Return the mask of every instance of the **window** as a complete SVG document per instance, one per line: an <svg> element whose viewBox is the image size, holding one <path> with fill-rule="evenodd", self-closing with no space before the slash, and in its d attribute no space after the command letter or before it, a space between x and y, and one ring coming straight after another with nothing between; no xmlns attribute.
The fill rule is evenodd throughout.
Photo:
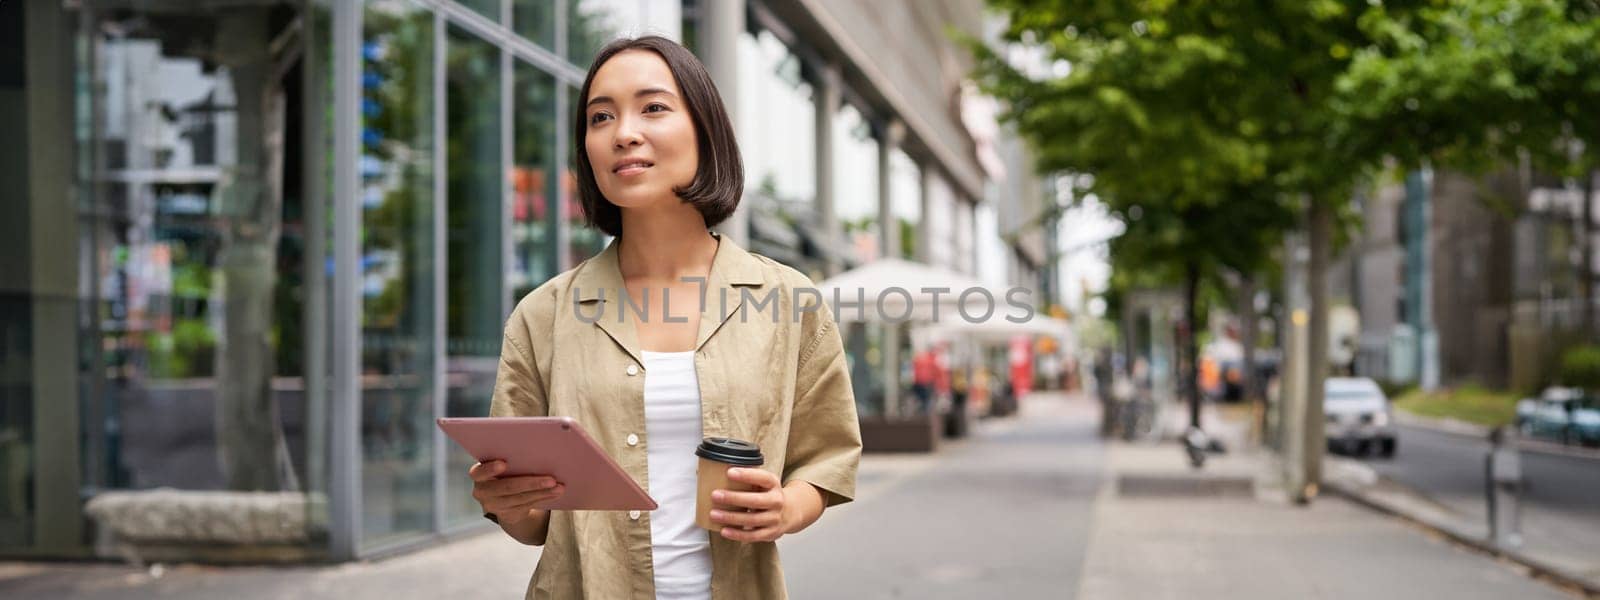
<svg viewBox="0 0 1600 600"><path fill-rule="evenodd" d="M447 416L476 417L487 416L502 339L507 306L502 225L506 219L506 172L502 158L501 51L486 41L453 27L449 32L446 70L447 134L447 281L446 330ZM479 508L467 492L469 484L461 476L473 460L452 443L448 457L449 468L447 517L455 522L479 517Z"/></svg>
<svg viewBox="0 0 1600 600"><path fill-rule="evenodd" d="M619 36L635 36L647 34L657 34L674 40L679 39L682 22L682 0L569 0L567 12L567 56L570 62L586 70L600 48Z"/></svg>
<svg viewBox="0 0 1600 600"><path fill-rule="evenodd" d="M528 64L519 62L514 67L512 95L513 135L511 183L512 187L512 236L514 248L511 282L513 300L518 300L555 274L556 264L558 212L558 170L555 163L556 129L567 122L557 118L555 103L558 88L554 77Z"/></svg>
<svg viewBox="0 0 1600 600"><path fill-rule="evenodd" d="M502 16L501 9L501 0L457 0L455 1L471 9L496 22L500 21Z"/></svg>
<svg viewBox="0 0 1600 600"><path fill-rule="evenodd" d="M895 255L908 260L916 260L918 245L917 224L923 216L921 204L922 186L921 170L915 161L903 151L897 148L890 153L890 189L891 211L899 231L900 243Z"/></svg>
<svg viewBox="0 0 1600 600"><path fill-rule="evenodd" d="M361 429L364 543L433 529L433 475L434 325L436 321L434 223L436 218L434 184L434 31L432 14L406 2L368 2L364 15L361 193L363 235L360 239L362 272Z"/></svg>
<svg viewBox="0 0 1600 600"><path fill-rule="evenodd" d="M815 211L815 109L813 87L805 78L800 60L770 32L741 35L738 56L738 121L736 125L746 174L745 187L759 195L782 214L799 215Z"/></svg>
<svg viewBox="0 0 1600 600"><path fill-rule="evenodd" d="M879 227L879 201L878 142L873 136L870 124L858 110L849 104L844 104L833 118L833 193L836 217L856 262L861 263L873 261L880 256L882 243Z"/></svg>
<svg viewBox="0 0 1600 600"><path fill-rule="evenodd" d="M512 0L512 18L513 28L516 33L536 44L555 51L555 30L556 22L554 13L556 0Z"/></svg>

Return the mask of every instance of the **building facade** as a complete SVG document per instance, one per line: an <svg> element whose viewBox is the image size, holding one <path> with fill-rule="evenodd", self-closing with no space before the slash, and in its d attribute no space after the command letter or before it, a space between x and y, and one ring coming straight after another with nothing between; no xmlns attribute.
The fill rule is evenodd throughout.
<svg viewBox="0 0 1600 600"><path fill-rule="evenodd" d="M980 164L960 93L971 59L945 35L946 27L978 33L982 6L977 1L711 0L330 0L0 2L0 196L0 401L0 547L5 555L70 557L108 554L106 525L86 515L85 505L104 493L159 489L269 493L300 514L271 556L287 560L346 560L397 551L485 526L464 475L472 460L436 431L435 417L486 415L506 315L522 294L602 249L609 239L583 226L571 168L570 115L594 50L616 36L655 33L682 41L703 57L728 101L744 153L747 189L740 211L723 229L746 245L820 279L883 256L902 256L972 274L1001 231L980 227L984 212L1014 215L1013 202L1042 202L1035 179L1019 168L1002 190ZM875 414L909 358L902 332L860 323L845 331L862 414ZM1045 256L1024 224L1006 221L1007 269L1036 273Z"/></svg>

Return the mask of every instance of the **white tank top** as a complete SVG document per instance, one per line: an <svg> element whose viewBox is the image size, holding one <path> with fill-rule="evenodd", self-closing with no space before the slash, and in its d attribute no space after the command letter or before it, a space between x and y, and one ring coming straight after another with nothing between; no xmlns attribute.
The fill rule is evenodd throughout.
<svg viewBox="0 0 1600 600"><path fill-rule="evenodd" d="M712 569L708 532L695 525L698 460L694 452L702 440L701 404L693 352L660 352L642 351L645 369L644 400L646 421L648 489L659 508L650 513L655 590L657 600L709 600Z"/></svg>

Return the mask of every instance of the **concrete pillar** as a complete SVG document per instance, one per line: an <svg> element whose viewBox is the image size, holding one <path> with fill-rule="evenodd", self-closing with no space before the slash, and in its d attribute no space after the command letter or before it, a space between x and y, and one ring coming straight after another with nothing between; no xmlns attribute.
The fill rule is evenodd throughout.
<svg viewBox="0 0 1600 600"><path fill-rule="evenodd" d="M919 184L919 218L915 226L916 236L914 257L919 262L932 264L930 215L935 209L932 197L933 179L936 175L931 165L924 165L918 170ZM936 265L944 268L949 265ZM942 214L940 218L950 217Z"/></svg>
<svg viewBox="0 0 1600 600"><path fill-rule="evenodd" d="M899 228L893 210L890 159L894 150L898 148L904 137L904 124L892 117L885 126L883 137L880 141L878 157L879 173L879 216L882 243L881 256L892 257L898 256L899 241ZM883 328L886 338L882 346L884 364L885 416L894 417L899 416L900 393L902 388L900 374L900 332L905 325L885 323Z"/></svg>
<svg viewBox="0 0 1600 600"><path fill-rule="evenodd" d="M746 30L746 0L718 0L700 3L701 21L697 39L700 49L698 56L705 65L723 98L730 121L737 124L740 107L737 102L738 80L738 45L740 37ZM742 246L749 248L749 206L742 202L740 206L719 229Z"/></svg>
<svg viewBox="0 0 1600 600"><path fill-rule="evenodd" d="M842 270L837 251L844 246L837 216L835 196L833 192L833 144L834 116L841 102L841 76L837 64L829 63L820 67L816 85L815 120L815 194L819 228L822 235L826 254L824 273L831 277Z"/></svg>
<svg viewBox="0 0 1600 600"><path fill-rule="evenodd" d="M878 162L879 184L878 194L879 208L879 220L882 246L880 250L880 256L889 257L897 257L900 243L899 228L893 210L892 194L891 159L893 152L900 146L904 136L904 125L896 118L890 118L883 128L883 135L879 145Z"/></svg>
<svg viewBox="0 0 1600 600"><path fill-rule="evenodd" d="M65 433L80 430L77 376L78 248L78 215L71 188L75 171L73 145L73 20L58 2L31 2L24 5L25 112L24 138L12 142L27 148L26 187L28 226L29 293L31 297L31 377L33 384L33 546L45 554L67 555L82 546L82 516L79 511L81 462L78 436Z"/></svg>

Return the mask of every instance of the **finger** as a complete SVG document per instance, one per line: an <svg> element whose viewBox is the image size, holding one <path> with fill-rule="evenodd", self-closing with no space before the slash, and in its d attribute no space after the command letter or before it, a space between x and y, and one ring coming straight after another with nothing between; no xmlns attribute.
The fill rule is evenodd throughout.
<svg viewBox="0 0 1600 600"><path fill-rule="evenodd" d="M546 490L536 490L508 496L503 496L492 499L491 504L484 507L492 512L507 512L524 511L538 504L561 497L565 491L564 486L559 486Z"/></svg>
<svg viewBox="0 0 1600 600"><path fill-rule="evenodd" d="M469 471L469 475L473 481L488 481L493 479L505 470L505 462L498 460L490 460L492 461L475 463Z"/></svg>
<svg viewBox="0 0 1600 600"><path fill-rule="evenodd" d="M747 543L776 541L782 534L778 528L770 527L747 531L726 527L721 529L720 534L727 539Z"/></svg>
<svg viewBox="0 0 1600 600"><path fill-rule="evenodd" d="M735 468L728 468L728 475L730 480L755 486L758 491L771 489L779 486L780 482L777 475L765 470L749 468Z"/></svg>
<svg viewBox="0 0 1600 600"><path fill-rule="evenodd" d="M712 496L713 502L717 504L760 511L778 509L782 504L782 498L781 493L775 493L771 491L753 492L742 492L727 490L714 490Z"/></svg>
<svg viewBox="0 0 1600 600"><path fill-rule="evenodd" d="M558 483L553 476L519 476L515 477L504 478L482 483L490 496L508 496L537 490L548 489L554 486Z"/></svg>
<svg viewBox="0 0 1600 600"><path fill-rule="evenodd" d="M724 525L756 529L776 526L780 520L780 514L775 511L747 512L730 511L714 509L709 513L713 522Z"/></svg>

